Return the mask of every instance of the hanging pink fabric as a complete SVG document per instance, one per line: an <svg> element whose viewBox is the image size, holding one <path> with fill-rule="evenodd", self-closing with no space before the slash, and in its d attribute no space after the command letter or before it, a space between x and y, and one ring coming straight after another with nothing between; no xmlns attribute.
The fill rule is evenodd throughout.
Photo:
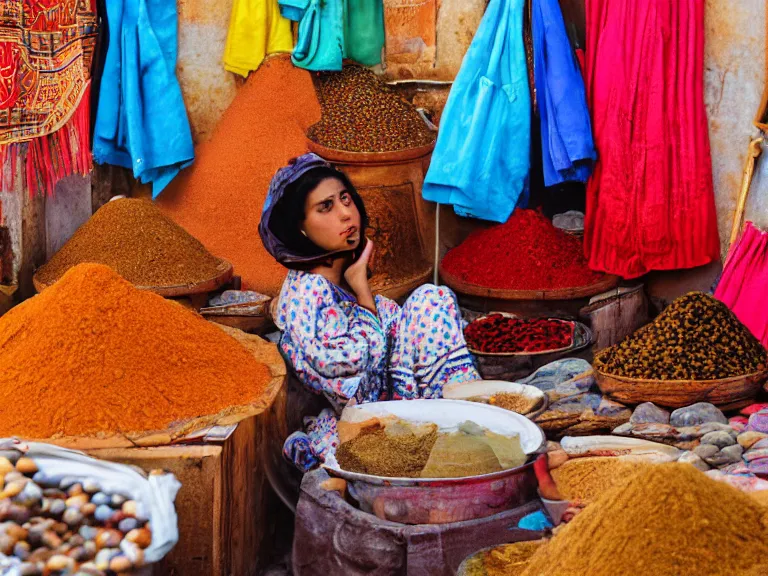
<svg viewBox="0 0 768 576"><path fill-rule="evenodd" d="M586 70L588 95L599 160L588 186L585 228L585 250L591 268L629 278L637 277L651 270L683 269L703 265L719 258L719 240L714 200L708 129L703 93L704 0L586 0L587 18Z"/></svg>
<svg viewBox="0 0 768 576"><path fill-rule="evenodd" d="M761 232L751 222L747 222L744 231L729 253L720 281L715 292L715 297L727 305L761 342L768 348L768 306L765 299L768 294L768 234Z"/></svg>

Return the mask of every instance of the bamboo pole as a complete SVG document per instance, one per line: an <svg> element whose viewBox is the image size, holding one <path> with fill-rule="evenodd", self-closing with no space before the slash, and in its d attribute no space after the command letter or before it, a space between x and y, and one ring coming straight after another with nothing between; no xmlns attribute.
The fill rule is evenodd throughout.
<svg viewBox="0 0 768 576"><path fill-rule="evenodd" d="M756 159L762 154L762 145L764 141L764 137L758 137L751 141L748 148L748 152L744 167L741 188L733 222L729 246L729 251L739 236L743 223L746 206L755 169Z"/></svg>

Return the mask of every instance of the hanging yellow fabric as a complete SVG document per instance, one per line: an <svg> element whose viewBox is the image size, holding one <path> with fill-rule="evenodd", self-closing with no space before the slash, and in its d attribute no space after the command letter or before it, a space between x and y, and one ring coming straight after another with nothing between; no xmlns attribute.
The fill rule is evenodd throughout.
<svg viewBox="0 0 768 576"><path fill-rule="evenodd" d="M291 52L293 48L293 38L290 21L280 15L277 0L234 0L225 50L224 65L226 70L247 77L250 71L256 70L264 59L266 55L279 52Z"/></svg>

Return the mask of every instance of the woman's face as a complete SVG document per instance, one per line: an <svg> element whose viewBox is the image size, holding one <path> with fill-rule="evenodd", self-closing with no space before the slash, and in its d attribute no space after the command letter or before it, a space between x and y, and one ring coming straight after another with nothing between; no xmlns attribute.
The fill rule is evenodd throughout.
<svg viewBox="0 0 768 576"><path fill-rule="evenodd" d="M329 252L355 249L359 246L361 238L360 221L360 214L350 194L343 183L335 178L326 178L311 192L307 196L305 202L305 219L303 223L302 230L311 241L321 248Z"/></svg>

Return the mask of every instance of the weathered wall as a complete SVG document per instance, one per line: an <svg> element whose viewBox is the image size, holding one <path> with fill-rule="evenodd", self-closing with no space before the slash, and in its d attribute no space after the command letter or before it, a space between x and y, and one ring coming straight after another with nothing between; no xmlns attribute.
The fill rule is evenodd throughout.
<svg viewBox="0 0 768 576"><path fill-rule="evenodd" d="M751 125L759 105L765 80L766 0L707 0L705 64L705 96L709 118L714 180L720 233L724 253L727 249L736 202L739 195L743 165L749 141L758 131ZM750 206L746 216L768 225L768 183L753 187ZM764 172L768 171L768 162L763 161L761 166Z"/></svg>

